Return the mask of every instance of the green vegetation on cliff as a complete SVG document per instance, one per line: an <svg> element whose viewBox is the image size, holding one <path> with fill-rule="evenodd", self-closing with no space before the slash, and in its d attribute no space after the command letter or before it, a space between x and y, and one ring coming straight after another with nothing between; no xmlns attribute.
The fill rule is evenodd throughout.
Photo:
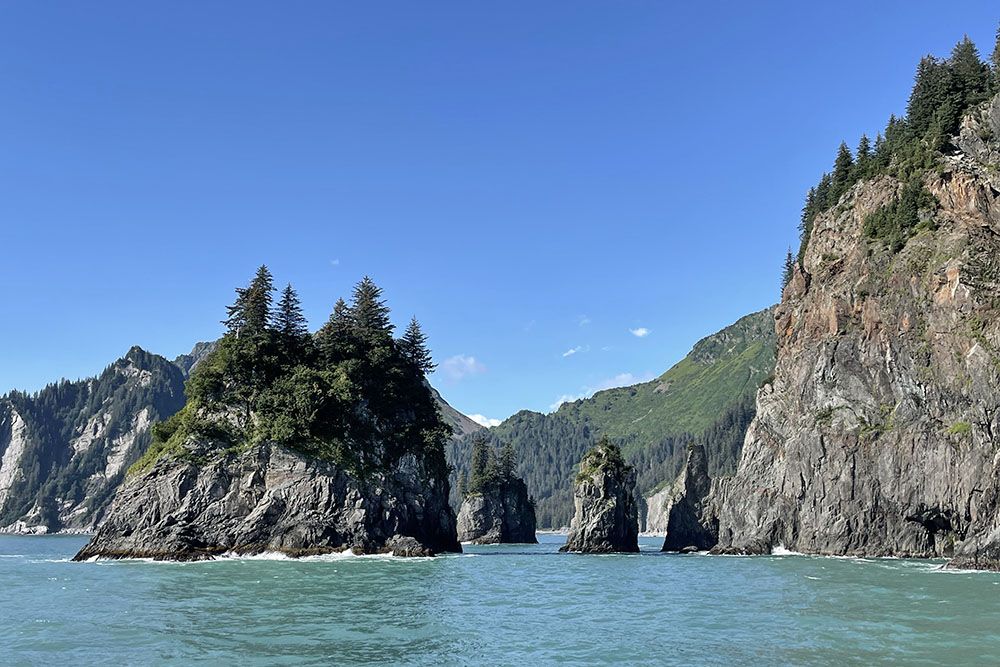
<svg viewBox="0 0 1000 667"><path fill-rule="evenodd" d="M401 340L393 337L393 326L380 289L367 277L355 287L351 305L339 299L328 322L314 335L309 334L294 289L286 287L278 304L273 306L273 280L267 268L262 266L248 287L238 289L235 303L228 308L227 332L214 351L196 366L186 386L187 404L169 420L153 427L153 444L131 471L140 472L165 454L186 455L184 444L193 436L236 449L269 440L340 464L360 475L389 468L402 457L411 453L440 473L446 470L443 446L451 430L441 419L424 374L433 367L419 324L413 319Z"/></svg>
<svg viewBox="0 0 1000 667"><path fill-rule="evenodd" d="M958 133L963 115L972 107L983 102L1000 90L1000 31L990 63L983 62L974 44L966 37L957 44L947 60L928 55L919 62L905 118L890 117L884 134L879 134L873 145L866 136L862 136L854 156L844 142L840 145L832 173L826 173L808 193L800 221L801 243L797 260L802 260L817 215L837 205L842 195L858 181L878 175L890 175L905 185L899 197L884 209L873 214L865 226L866 235L897 252L921 226L921 211L933 210L937 204L922 185L922 174L934 167L939 154L953 149L951 138Z"/></svg>

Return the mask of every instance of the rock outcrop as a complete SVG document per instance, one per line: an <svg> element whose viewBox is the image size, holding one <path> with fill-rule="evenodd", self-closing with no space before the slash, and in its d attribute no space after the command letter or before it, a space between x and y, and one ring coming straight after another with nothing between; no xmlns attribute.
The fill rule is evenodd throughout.
<svg viewBox="0 0 1000 667"><path fill-rule="evenodd" d="M260 444L238 454L205 443L191 442L184 457L162 457L148 471L128 479L118 492L99 531L75 558L148 558L168 560L202 560L226 553L251 554L271 551L300 556L352 550L358 553L391 553L402 556L425 556L447 551L462 551L455 534L455 516L447 501L448 491L446 478L426 472L413 455L404 456L390 473L373 473L362 482L331 463L308 457L274 444Z"/></svg>
<svg viewBox="0 0 1000 667"><path fill-rule="evenodd" d="M479 544L518 543L537 543L535 532L536 522L534 508L523 479L515 478L478 493L466 495L464 499L457 518L458 539L462 542L470 542Z"/></svg>
<svg viewBox="0 0 1000 667"><path fill-rule="evenodd" d="M689 445L685 466L673 483L661 492L650 497L654 504L649 506L649 514L653 515L656 523L663 526L665 535L662 551L705 550L715 546L718 538L718 527L714 512L708 500L711 488L707 459L703 445Z"/></svg>
<svg viewBox="0 0 1000 667"><path fill-rule="evenodd" d="M588 553L638 552L638 514L634 494L636 475L634 468L626 464L618 447L604 440L583 457L575 483L574 494L575 512L566 544L559 550L573 552Z"/></svg>
<svg viewBox="0 0 1000 667"><path fill-rule="evenodd" d="M896 198L903 185L887 175L855 184L832 209L816 217L801 268L796 270L775 313L778 353L774 380L758 392L756 417L750 426L735 477L719 480L713 495L720 522L718 552L767 553L777 546L810 553L876 556L956 556L956 565L995 568L1000 561L1000 493L997 489L1000 422L1000 177L997 168L1000 104L996 98L965 119L957 154L941 158L941 168L925 173L923 183L938 201L938 208L898 253L865 236L864 219Z"/></svg>

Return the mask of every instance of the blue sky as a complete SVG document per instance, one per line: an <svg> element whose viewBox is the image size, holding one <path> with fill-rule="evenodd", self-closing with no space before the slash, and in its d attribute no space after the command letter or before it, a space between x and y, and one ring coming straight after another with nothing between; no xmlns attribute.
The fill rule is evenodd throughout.
<svg viewBox="0 0 1000 667"><path fill-rule="evenodd" d="M917 60L927 52L943 55L967 32L988 54L1000 12L994 4L912 2L760 3L568 2L440 3L6 3L0 23L0 253L0 391L93 374L136 343L170 358L220 334L224 308L261 262L299 289L313 327L323 323L334 301L367 273L383 287L400 325L415 313L424 325L441 368L431 381L464 412L503 418L522 408L546 411L560 398L657 375L682 357L696 340L778 299L779 268L786 247L794 244L803 194L831 164L838 142L881 130L890 113L903 113Z"/></svg>

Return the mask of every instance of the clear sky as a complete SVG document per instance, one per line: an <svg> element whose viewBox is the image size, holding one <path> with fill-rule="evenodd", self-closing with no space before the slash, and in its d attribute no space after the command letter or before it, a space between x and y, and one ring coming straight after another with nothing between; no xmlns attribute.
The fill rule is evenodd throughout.
<svg viewBox="0 0 1000 667"><path fill-rule="evenodd" d="M367 273L384 288L398 324L417 314L441 368L431 381L463 412L503 418L523 407L546 411L560 398L653 376L679 360L697 339L777 300L780 266L786 247L797 243L796 225L804 193L831 164L838 142L881 130L890 113L903 113L917 60L927 52L945 56L965 32L988 54L1000 13L995 2L574 2L349 2L4 3L0 23L0 391L94 374L135 344L171 358L220 333L225 307L261 262L299 289L313 327L321 325L336 299Z"/></svg>

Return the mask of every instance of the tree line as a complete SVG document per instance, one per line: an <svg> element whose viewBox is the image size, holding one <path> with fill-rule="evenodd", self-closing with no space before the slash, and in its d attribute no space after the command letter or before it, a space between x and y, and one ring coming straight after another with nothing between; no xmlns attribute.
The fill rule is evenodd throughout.
<svg viewBox="0 0 1000 667"><path fill-rule="evenodd" d="M247 287L237 288L235 302L227 308L226 332L216 349L196 367L186 386L188 402L175 417L154 427L154 445L136 468L146 467L167 449L178 449L191 434L238 448L264 441L278 442L310 454L333 460L361 475L390 467L401 457L411 453L440 472L445 472L444 443L452 431L441 419L425 378L434 368L424 332L414 317L398 339L380 288L368 276L355 285L350 303L338 298L327 322L315 333L310 335L297 293L290 284L283 289L276 304L273 277L266 266L261 266Z"/></svg>
<svg viewBox="0 0 1000 667"><path fill-rule="evenodd" d="M794 265L801 263L817 216L837 205L843 195L858 181L881 175L891 175L904 184L897 201L875 216L865 222L865 233L869 238L881 241L893 251L898 251L919 228L933 224L921 212L935 209L937 203L922 185L921 176L936 163L938 154L954 149L952 138L958 134L962 118L967 111L1000 91L1000 29L996 43L988 61L982 61L976 46L967 36L957 43L949 57L944 59L929 55L920 60L904 118L890 116L885 130L873 140L862 134L853 153L846 142L840 142L831 172L824 173L817 184L807 193L799 224L800 244L794 259L787 255L782 272L782 288L789 282Z"/></svg>

